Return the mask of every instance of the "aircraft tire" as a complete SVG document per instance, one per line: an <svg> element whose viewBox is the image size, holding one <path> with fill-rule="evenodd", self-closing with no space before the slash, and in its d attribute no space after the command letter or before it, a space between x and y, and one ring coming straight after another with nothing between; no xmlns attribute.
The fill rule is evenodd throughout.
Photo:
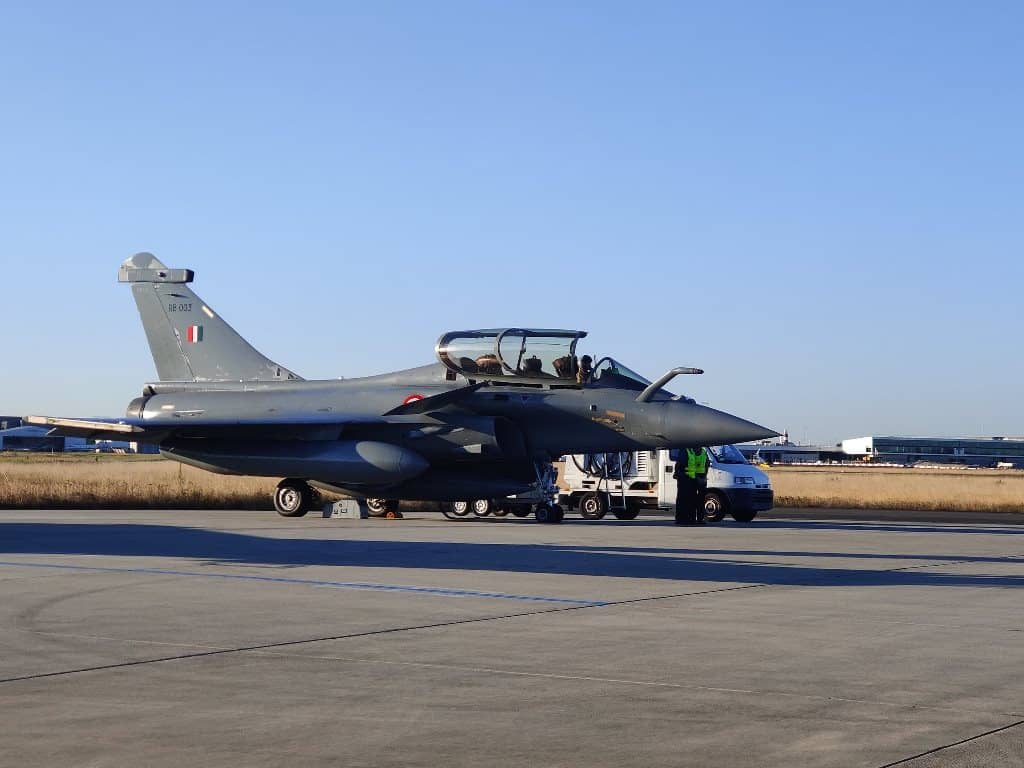
<svg viewBox="0 0 1024 768"><path fill-rule="evenodd" d="M517 504L511 506L510 510L513 515L519 518L527 518L530 514L530 509L527 505Z"/></svg>
<svg viewBox="0 0 1024 768"><path fill-rule="evenodd" d="M479 518L485 517L491 514L492 506L489 499L476 499L471 502L471 508L474 515Z"/></svg>
<svg viewBox="0 0 1024 768"><path fill-rule="evenodd" d="M492 507L492 515L499 517L504 517L510 514L510 509L508 506L499 504Z"/></svg>
<svg viewBox="0 0 1024 768"><path fill-rule="evenodd" d="M719 522L724 519L728 511L728 505L724 498L717 492L712 491L705 494L704 501L704 505L705 519L709 522Z"/></svg>
<svg viewBox="0 0 1024 768"><path fill-rule="evenodd" d="M613 513L616 518L620 520L635 520L639 513L639 507L633 507L622 510L615 510Z"/></svg>
<svg viewBox="0 0 1024 768"><path fill-rule="evenodd" d="M608 503L607 498L603 493L589 492L580 497L578 508L582 517L589 520L600 520L606 516L608 509Z"/></svg>
<svg viewBox="0 0 1024 768"><path fill-rule="evenodd" d="M279 515L286 517L301 517L307 514L310 508L316 503L316 492L303 480L285 479L281 481L274 493L273 499L275 508Z"/></svg>
<svg viewBox="0 0 1024 768"><path fill-rule="evenodd" d="M451 517L459 519L464 518L469 515L471 509L470 502L464 501L447 502L447 510Z"/></svg>
<svg viewBox="0 0 1024 768"><path fill-rule="evenodd" d="M757 511L739 511L737 510L730 513L734 520L741 523L749 523L753 521L757 515Z"/></svg>
<svg viewBox="0 0 1024 768"><path fill-rule="evenodd" d="M390 512L398 512L399 501L395 499L371 498L367 498L366 501L369 513L372 516L378 517L385 516Z"/></svg>
<svg viewBox="0 0 1024 768"><path fill-rule="evenodd" d="M557 524L562 522L564 518L564 511L561 506L543 503L537 505L534 512L535 517L538 522L546 524Z"/></svg>

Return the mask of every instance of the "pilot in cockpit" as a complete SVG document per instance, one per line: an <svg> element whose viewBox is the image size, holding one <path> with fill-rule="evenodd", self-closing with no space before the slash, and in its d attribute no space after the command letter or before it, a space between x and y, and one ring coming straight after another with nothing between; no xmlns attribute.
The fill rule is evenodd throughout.
<svg viewBox="0 0 1024 768"><path fill-rule="evenodd" d="M576 377L577 383L581 385L585 385L591 383L593 375L593 362L591 356L587 355L583 355L580 359Z"/></svg>

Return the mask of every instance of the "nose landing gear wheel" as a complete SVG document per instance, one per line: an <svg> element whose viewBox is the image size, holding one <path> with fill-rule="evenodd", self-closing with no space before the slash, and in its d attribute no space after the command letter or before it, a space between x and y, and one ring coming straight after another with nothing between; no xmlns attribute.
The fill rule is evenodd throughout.
<svg viewBox="0 0 1024 768"><path fill-rule="evenodd" d="M285 479L280 482L274 493L273 498L275 509L282 517L300 517L306 515L311 508L315 505L318 499L318 493L303 480Z"/></svg>
<svg viewBox="0 0 1024 768"><path fill-rule="evenodd" d="M537 521L543 523L557 524L562 522L564 518L564 511L561 506L543 503L536 506L534 514Z"/></svg>

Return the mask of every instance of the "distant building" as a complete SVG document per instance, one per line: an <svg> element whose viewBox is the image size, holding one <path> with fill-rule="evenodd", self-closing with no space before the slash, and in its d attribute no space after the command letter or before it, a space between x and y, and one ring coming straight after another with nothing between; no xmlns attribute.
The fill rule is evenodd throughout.
<svg viewBox="0 0 1024 768"><path fill-rule="evenodd" d="M806 445L800 445L787 442L774 443L769 441L760 443L742 444L736 446L747 459L756 463L779 464L802 464L841 461L847 458L838 447Z"/></svg>
<svg viewBox="0 0 1024 768"><path fill-rule="evenodd" d="M985 467L994 467L998 465L1010 465L1024 469L1024 438L1010 439L1001 437L985 438L934 438L887 436L869 436L842 440L842 450L847 457L869 461L910 465L921 462L934 463L946 463Z"/></svg>
<svg viewBox="0 0 1024 768"><path fill-rule="evenodd" d="M28 426L16 426L12 428L0 429L0 451L22 451L62 453L67 452L116 452L154 454L159 452L158 446L133 442L106 440L93 440L80 437L70 437L50 436L48 427ZM0 424L7 418L1 417Z"/></svg>
<svg viewBox="0 0 1024 768"><path fill-rule="evenodd" d="M67 438L48 436L49 429L44 427L24 426L20 426L12 428L0 430L0 450L7 451L28 451L61 452L65 451Z"/></svg>
<svg viewBox="0 0 1024 768"><path fill-rule="evenodd" d="M22 421L20 417L8 416L0 416L0 431L16 428L22 426Z"/></svg>

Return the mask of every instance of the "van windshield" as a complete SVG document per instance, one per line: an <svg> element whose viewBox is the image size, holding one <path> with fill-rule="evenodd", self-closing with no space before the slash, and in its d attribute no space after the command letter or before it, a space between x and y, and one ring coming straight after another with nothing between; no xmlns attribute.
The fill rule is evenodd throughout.
<svg viewBox="0 0 1024 768"><path fill-rule="evenodd" d="M746 460L740 451L734 445L723 445L721 446L710 446L708 449L718 463L723 464L747 464Z"/></svg>

